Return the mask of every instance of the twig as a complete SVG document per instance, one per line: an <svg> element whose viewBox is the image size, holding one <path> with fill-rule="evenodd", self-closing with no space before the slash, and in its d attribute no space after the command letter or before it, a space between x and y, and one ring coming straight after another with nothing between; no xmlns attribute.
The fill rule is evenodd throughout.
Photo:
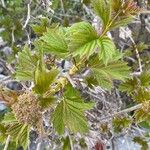
<svg viewBox="0 0 150 150"><path fill-rule="evenodd" d="M65 12L63 0L60 0L62 10L65 15Z"/></svg>
<svg viewBox="0 0 150 150"><path fill-rule="evenodd" d="M70 142L70 149L73 150L74 150L73 145L73 144L70 134L68 134Z"/></svg>
<svg viewBox="0 0 150 150"><path fill-rule="evenodd" d="M41 140L37 145L37 146L36 150L41 150Z"/></svg>
<svg viewBox="0 0 150 150"><path fill-rule="evenodd" d="M28 10L27 14L27 18L24 25L23 24L23 29L25 29L29 21L31 16L30 15L31 12L30 7L32 0L30 0L30 1L27 6L27 10Z"/></svg>
<svg viewBox="0 0 150 150"><path fill-rule="evenodd" d="M15 28L13 26L11 35L12 37L12 46L15 41L15 37L14 34Z"/></svg>
<svg viewBox="0 0 150 150"><path fill-rule="evenodd" d="M6 8L6 6L4 0L1 0L2 6L2 7Z"/></svg>
<svg viewBox="0 0 150 150"><path fill-rule="evenodd" d="M117 112L113 114L100 119L100 121L107 119L112 118L116 115L119 115L127 113L141 108L142 106L142 104L137 104L139 105L136 105L132 107L125 109L121 111Z"/></svg>
<svg viewBox="0 0 150 150"><path fill-rule="evenodd" d="M130 112L138 109L142 107L142 104L137 104L139 105L136 105L132 107L125 109L117 113L117 115L118 115Z"/></svg>
<svg viewBox="0 0 150 150"><path fill-rule="evenodd" d="M5 145L4 150L7 150L9 145L10 139L10 135L7 136L9 137L7 137Z"/></svg>
<svg viewBox="0 0 150 150"><path fill-rule="evenodd" d="M66 77L72 86L75 88L76 86L74 82L71 78L68 72L67 71L64 75L64 77Z"/></svg>
<svg viewBox="0 0 150 150"><path fill-rule="evenodd" d="M121 26L121 30L127 34L133 44L133 45L135 49L136 56L138 61L139 67L140 72L144 71L142 69L142 65L139 53L135 42L132 37L127 33L129 32L126 32Z"/></svg>

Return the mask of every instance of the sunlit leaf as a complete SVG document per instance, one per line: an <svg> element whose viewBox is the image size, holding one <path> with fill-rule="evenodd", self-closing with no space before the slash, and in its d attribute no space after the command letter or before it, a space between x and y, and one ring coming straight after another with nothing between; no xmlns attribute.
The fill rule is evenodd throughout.
<svg viewBox="0 0 150 150"><path fill-rule="evenodd" d="M95 12L101 19L103 23L103 24L105 28L108 24L110 20L111 16L111 0L106 0L108 1L104 0L92 0L91 3L92 1L92 5Z"/></svg>
<svg viewBox="0 0 150 150"><path fill-rule="evenodd" d="M92 103L84 103L80 96L78 95L77 97L76 92L76 91L72 89L73 88L69 86L67 90L64 97L59 103L56 108L53 114L52 121L53 121L53 125L56 130L59 134L63 134L66 126L70 131L71 132L75 133L80 132L78 133L83 133L88 131L88 128L87 121L84 115L84 111L88 109L91 109L93 105ZM68 93L69 90L70 92L69 96L67 93ZM74 91L75 94L74 95L72 91Z"/></svg>
<svg viewBox="0 0 150 150"><path fill-rule="evenodd" d="M105 65L106 63L107 65L108 61L110 61L115 53L115 46L113 42L112 43L112 39L111 41L108 37L101 37L103 38L99 38L97 41L99 48L100 48L99 53L99 58L101 61L102 59Z"/></svg>
<svg viewBox="0 0 150 150"><path fill-rule="evenodd" d="M91 25L92 24L90 24L86 22L80 22L78 23L77 23L70 27L69 31L68 32L69 49L71 53L75 56L79 55L81 57L86 56L87 58L94 53L96 48L97 43L96 39L97 41L98 36L95 30Z"/></svg>

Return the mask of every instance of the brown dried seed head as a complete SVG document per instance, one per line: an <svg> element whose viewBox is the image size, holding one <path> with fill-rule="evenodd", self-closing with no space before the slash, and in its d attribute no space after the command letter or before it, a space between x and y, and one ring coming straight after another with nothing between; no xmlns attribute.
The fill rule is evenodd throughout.
<svg viewBox="0 0 150 150"><path fill-rule="evenodd" d="M25 93L19 96L17 102L12 105L12 109L14 113L16 116L17 120L21 122L22 123L26 123L30 125L35 126L36 124L42 116L42 113L41 108L38 103L37 97L31 92L26 92L28 93Z"/></svg>

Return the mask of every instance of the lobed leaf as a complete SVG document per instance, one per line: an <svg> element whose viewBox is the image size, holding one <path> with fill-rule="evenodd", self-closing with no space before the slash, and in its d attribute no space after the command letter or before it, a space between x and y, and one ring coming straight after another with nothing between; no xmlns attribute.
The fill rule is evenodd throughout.
<svg viewBox="0 0 150 150"><path fill-rule="evenodd" d="M89 65L91 66L89 66L92 72L92 76L94 76L98 82L101 87L105 88L110 90L111 89L113 85L113 81L114 79L117 80L125 81L129 76L129 68L125 62L121 61L117 60L119 61L114 61L113 63L113 61L108 63L107 66L101 61L98 61L94 62L94 59L93 62Z"/></svg>
<svg viewBox="0 0 150 150"><path fill-rule="evenodd" d="M49 87L53 82L56 78L58 74L58 70L56 69L51 69L50 71L46 70L45 65L43 64L41 64L38 62L35 72L35 85L33 89L36 93L41 94L45 93L48 89Z"/></svg>
<svg viewBox="0 0 150 150"><path fill-rule="evenodd" d="M103 23L105 29L108 24L111 18L111 0L92 0L91 2L94 10L96 14L100 17Z"/></svg>
<svg viewBox="0 0 150 150"><path fill-rule="evenodd" d="M77 96L75 93L74 96L72 91L71 93L73 94L69 95L68 96L65 92L65 96L57 106L54 112L52 117L53 125L56 130L59 134L63 134L66 126L70 131L71 132L76 133L78 132L83 133L88 131L88 128L87 121L84 115L84 111L92 108L93 104L89 103L84 103L80 96ZM69 85L68 89L73 90ZM68 93L68 90L67 91Z"/></svg>
<svg viewBox="0 0 150 150"><path fill-rule="evenodd" d="M36 64L38 60L31 52L27 46L25 46L23 50L23 51L18 53L18 61L16 69L16 79L19 80L33 80L34 78L34 71L36 67Z"/></svg>
<svg viewBox="0 0 150 150"><path fill-rule="evenodd" d="M60 28L56 28L54 29L48 29L46 33L44 33L44 35L40 38L42 42L39 44L42 44L41 47L44 51L44 52L52 54L59 55L57 56L66 55L68 52L68 47L67 42L65 38L65 34L63 30Z"/></svg>
<svg viewBox="0 0 150 150"><path fill-rule="evenodd" d="M70 27L70 30L69 28L67 35L68 33L69 48L70 52L75 56L79 55L81 57L86 56L87 58L94 53L97 45L96 41L98 37L97 33L93 27L89 23L85 22L81 22L77 23Z"/></svg>
<svg viewBox="0 0 150 150"><path fill-rule="evenodd" d="M98 47L99 45L100 50L98 56L99 54L99 59L102 60L103 60L104 64L108 65L106 64L112 59L114 54L115 54L115 47L114 43L107 37L105 36L100 38L97 40Z"/></svg>

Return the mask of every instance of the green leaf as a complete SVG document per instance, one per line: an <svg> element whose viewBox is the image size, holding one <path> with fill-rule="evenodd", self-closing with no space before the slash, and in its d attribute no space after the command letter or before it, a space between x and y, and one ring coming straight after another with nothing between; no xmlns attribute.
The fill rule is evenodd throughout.
<svg viewBox="0 0 150 150"><path fill-rule="evenodd" d="M29 144L29 133L30 129L28 125L23 125L18 135L17 139L20 145L23 146L24 150L27 149L27 148Z"/></svg>
<svg viewBox="0 0 150 150"><path fill-rule="evenodd" d="M39 103L42 108L45 109L50 107L56 100L54 97L49 97L47 98L40 98L40 99Z"/></svg>
<svg viewBox="0 0 150 150"><path fill-rule="evenodd" d="M130 119L126 117L124 117L120 118L122 117L117 117L113 119L113 127L115 132L118 133L122 131L123 129L128 128L131 123L131 120Z"/></svg>
<svg viewBox="0 0 150 150"><path fill-rule="evenodd" d="M149 149L148 142L143 139L144 138L138 137L134 137L133 140L133 142L138 143L140 146L141 144L141 150L148 150Z"/></svg>
<svg viewBox="0 0 150 150"><path fill-rule="evenodd" d="M47 27L49 23L49 22L48 18L44 18L46 17L42 18L41 19L41 24L39 25L34 25L36 24L31 25L32 28L37 35L43 35L43 32L44 34L47 30Z"/></svg>
<svg viewBox="0 0 150 150"><path fill-rule="evenodd" d="M64 95L64 98L59 103L56 108L54 112L52 117L53 125L56 130L59 134L63 134L66 126L70 131L71 132L75 133L79 132L80 133L84 133L88 131L88 128L87 121L84 115L84 111L88 109L91 109L93 105L93 103L84 103L80 96L78 95L77 94L75 90L70 86L68 86L66 91ZM71 91L70 92L70 93L67 92Z"/></svg>
<svg viewBox="0 0 150 150"><path fill-rule="evenodd" d="M103 24L105 28L108 24L111 18L111 0L92 0L91 3L92 1L92 5L95 12L101 19L103 23Z"/></svg>
<svg viewBox="0 0 150 150"><path fill-rule="evenodd" d="M110 30L121 27L121 26L125 26L133 21L133 17L131 16L127 16L129 17L122 18L122 17L112 23L110 27Z"/></svg>
<svg viewBox="0 0 150 150"><path fill-rule="evenodd" d="M71 150L70 139L68 135L64 140L64 142L62 150Z"/></svg>
<svg viewBox="0 0 150 150"><path fill-rule="evenodd" d="M140 76L139 77L139 78L141 82L141 86L144 87L150 87L150 72L146 71L147 72L142 72Z"/></svg>
<svg viewBox="0 0 150 150"><path fill-rule="evenodd" d="M71 53L72 51L73 56L75 56L79 55L81 57L85 56L88 57L94 53L97 45L97 42L96 42L98 38L97 31L96 33L95 29L91 26L92 25L86 22L78 22L80 23L75 23L74 25L70 27L70 30L69 28L67 35L68 33L69 49Z"/></svg>
<svg viewBox="0 0 150 150"><path fill-rule="evenodd" d="M16 119L13 113L12 112L8 112L7 114L6 112L4 119L2 123L6 126L6 131L7 135L10 135L12 140L15 141L17 146L21 146L20 145L24 147L24 149L26 149L29 143L29 133L30 129L29 131L30 127L28 125L19 123Z"/></svg>
<svg viewBox="0 0 150 150"><path fill-rule="evenodd" d="M58 74L58 70L56 69L51 69L50 71L46 70L45 66L44 64L40 64L40 62L38 62L35 73L35 87L32 89L37 93L42 94L46 92L47 91L49 87L53 82L56 78Z"/></svg>
<svg viewBox="0 0 150 150"><path fill-rule="evenodd" d="M119 89L123 92L127 92L128 94L129 95L130 95L138 88L139 82L137 78L135 77L131 78L133 79L128 79L127 81L122 83L119 87Z"/></svg>
<svg viewBox="0 0 150 150"><path fill-rule="evenodd" d="M29 126L25 124L15 123L9 127L7 131L8 133L16 143L16 145L20 146L19 145L23 146L24 149L26 149L29 143Z"/></svg>
<svg viewBox="0 0 150 150"><path fill-rule="evenodd" d="M95 59L95 63L93 59L92 61L94 62L90 63L90 65L89 66L92 72L92 76L94 76L98 82L100 86L109 90L111 89L113 85L113 81L114 79L117 80L125 81L129 76L129 68L125 62L121 61L116 61L112 62L114 61L108 63L107 66L101 61L96 60L98 58L95 58Z"/></svg>
<svg viewBox="0 0 150 150"><path fill-rule="evenodd" d="M28 47L26 45L23 50L23 51L18 53L18 61L16 69L16 79L19 80L33 80L34 78L34 73L38 59L33 55L32 54Z"/></svg>
<svg viewBox="0 0 150 150"><path fill-rule="evenodd" d="M137 122L139 123L145 121L148 123L150 123L150 114L147 109L147 108L143 108L145 109L140 109L136 110L134 114L136 121ZM149 106L145 106L147 107ZM148 108L148 109L149 109L150 108Z"/></svg>
<svg viewBox="0 0 150 150"><path fill-rule="evenodd" d="M107 37L105 36L100 38L97 40L98 45L100 49L99 54L99 59L102 60L103 60L104 64L108 65L106 64L112 59L114 54L115 54L115 46L113 42Z"/></svg>
<svg viewBox="0 0 150 150"><path fill-rule="evenodd" d="M66 32L62 29L60 28L57 28L53 29L48 29L48 31L40 38L43 42L39 44L42 44L41 47L42 48L44 52L52 54L59 55L57 56L66 55L68 52L68 47L67 42L65 38L65 33L63 32Z"/></svg>
<svg viewBox="0 0 150 150"><path fill-rule="evenodd" d="M7 112L5 115L3 120L2 123L6 125L12 124L17 122L17 121L14 114L11 112Z"/></svg>
<svg viewBox="0 0 150 150"><path fill-rule="evenodd" d="M145 89L141 87L141 88L138 89L133 97L133 99L137 101L137 102L141 102L148 101L150 100L150 91Z"/></svg>

